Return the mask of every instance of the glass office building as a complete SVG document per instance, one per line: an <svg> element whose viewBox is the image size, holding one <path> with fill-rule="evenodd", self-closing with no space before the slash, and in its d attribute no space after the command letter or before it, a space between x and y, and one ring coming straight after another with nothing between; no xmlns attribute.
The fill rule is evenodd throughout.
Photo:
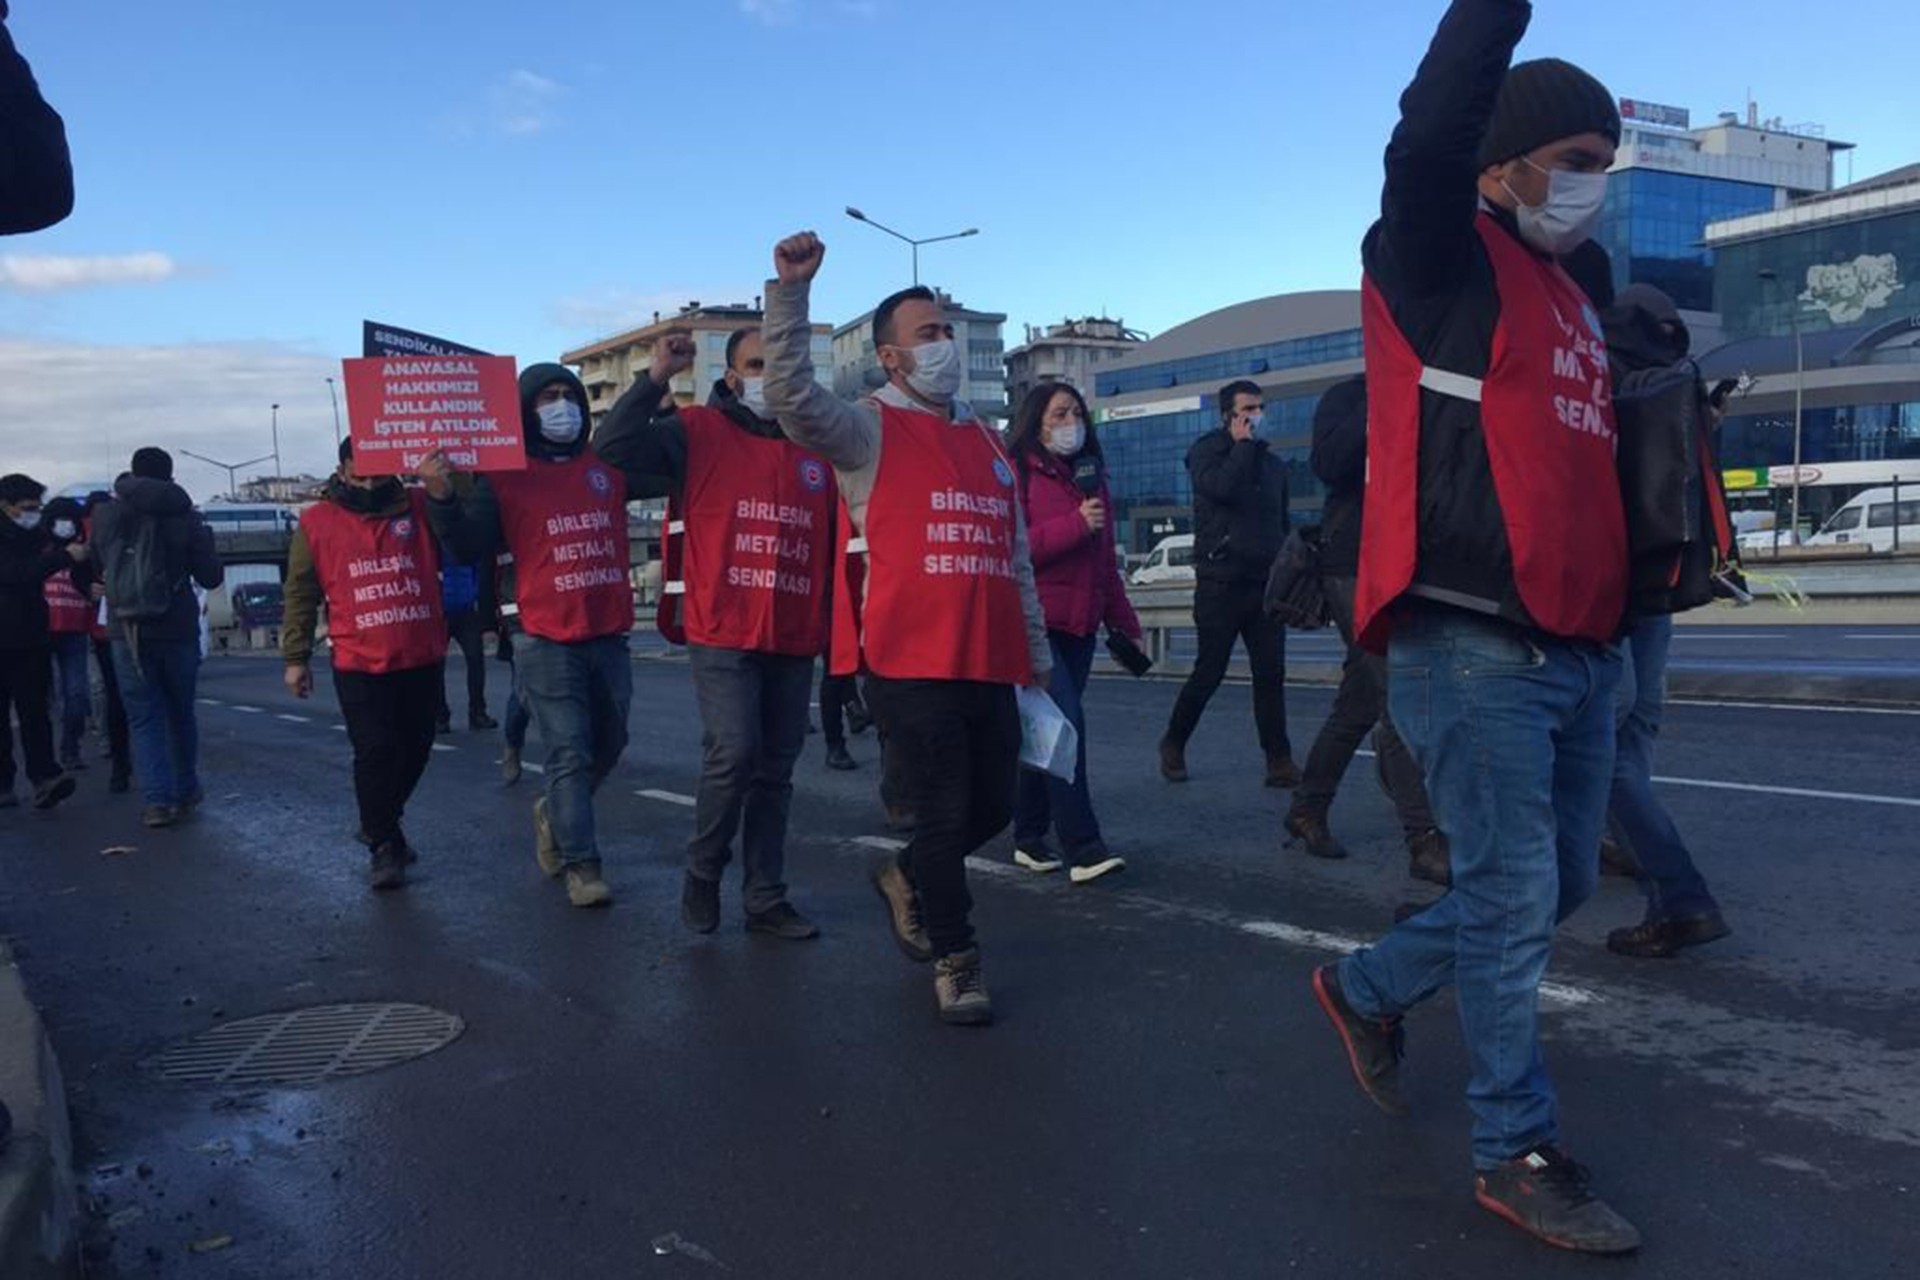
<svg viewBox="0 0 1920 1280"><path fill-rule="evenodd" d="M1713 256L1702 240L1708 223L1774 208L1777 190L1771 186L1648 169L1636 169L1614 174L1609 183L1606 212L1596 238L1611 256L1617 290L1631 283L1651 284L1665 291L1683 310L1713 310Z"/></svg>
<svg viewBox="0 0 1920 1280"><path fill-rule="evenodd" d="M1323 493L1309 466L1312 419L1322 393L1334 383L1362 371L1358 292L1335 291L1276 296L1225 308L1165 332L1119 362L1096 373L1092 408L1107 467L1121 546L1134 556L1148 551L1160 538L1190 531L1193 494L1184 459L1196 438L1219 427L1219 388L1242 378L1260 384L1266 401L1264 434L1288 470L1289 492L1296 523L1317 521Z"/></svg>

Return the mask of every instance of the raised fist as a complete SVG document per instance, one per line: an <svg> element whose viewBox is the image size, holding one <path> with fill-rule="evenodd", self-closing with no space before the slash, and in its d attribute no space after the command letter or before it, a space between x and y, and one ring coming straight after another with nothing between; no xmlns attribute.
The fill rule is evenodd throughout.
<svg viewBox="0 0 1920 1280"><path fill-rule="evenodd" d="M453 470L450 462L442 450L436 448L423 457L417 468L417 473L430 497L436 500L445 501L453 496L452 474Z"/></svg>
<svg viewBox="0 0 1920 1280"><path fill-rule="evenodd" d="M825 246L818 236L809 230L784 239L775 247L774 256L777 280L783 284L808 283L817 275L824 258Z"/></svg>
<svg viewBox="0 0 1920 1280"><path fill-rule="evenodd" d="M692 368L697 359L697 345L687 330L673 330L665 334L655 343L648 375L655 385L665 385L674 377Z"/></svg>

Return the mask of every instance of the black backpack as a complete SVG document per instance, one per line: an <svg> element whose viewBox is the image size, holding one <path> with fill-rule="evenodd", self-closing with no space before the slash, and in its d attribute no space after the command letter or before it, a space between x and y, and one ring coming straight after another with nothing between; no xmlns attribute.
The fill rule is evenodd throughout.
<svg viewBox="0 0 1920 1280"><path fill-rule="evenodd" d="M134 623L156 621L166 616L187 575L177 571L163 520L116 503L104 537L99 538L108 554L99 567L108 601L117 620Z"/></svg>
<svg viewBox="0 0 1920 1280"><path fill-rule="evenodd" d="M1738 575L1733 535L1711 441L1712 416L1696 365L1689 359L1671 365L1627 371L1616 368L1615 408L1619 431L1618 467L1630 549L1630 612L1636 616L1677 613L1705 605L1716 597L1718 579Z"/></svg>

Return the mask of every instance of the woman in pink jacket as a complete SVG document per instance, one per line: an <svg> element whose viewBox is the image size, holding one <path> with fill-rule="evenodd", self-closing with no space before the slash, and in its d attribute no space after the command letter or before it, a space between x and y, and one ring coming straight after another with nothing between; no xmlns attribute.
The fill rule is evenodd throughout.
<svg viewBox="0 0 1920 1280"><path fill-rule="evenodd" d="M1087 883L1125 867L1106 847L1089 796L1083 699L1101 626L1138 642L1142 628L1126 596L1117 556L1102 455L1081 395L1068 385L1042 385L1027 396L1016 416L1008 442L1018 470L1034 571L1054 659L1049 694L1078 731L1080 745L1074 781L1070 784L1045 774L1023 769L1019 783L1014 825L1015 862L1034 872L1056 871L1064 864L1047 840L1049 827L1056 829L1073 883Z"/></svg>

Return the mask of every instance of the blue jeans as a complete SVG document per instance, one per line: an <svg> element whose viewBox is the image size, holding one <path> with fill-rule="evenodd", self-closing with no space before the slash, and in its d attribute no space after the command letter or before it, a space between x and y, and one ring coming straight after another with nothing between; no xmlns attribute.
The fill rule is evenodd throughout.
<svg viewBox="0 0 1920 1280"><path fill-rule="evenodd" d="M71 766L79 761L87 720L91 710L91 694L89 664L90 641L86 633L55 633L52 637L53 672L55 691L55 705L59 711L59 758L64 766Z"/></svg>
<svg viewBox="0 0 1920 1280"><path fill-rule="evenodd" d="M688 848L690 874L703 880L719 882L730 859L733 837L740 833L746 911L760 914L785 901L784 856L793 788L792 773L807 738L809 701L813 686L813 658L758 653L690 644L690 665L704 729L702 774L696 802L695 832Z"/></svg>
<svg viewBox="0 0 1920 1280"><path fill-rule="evenodd" d="M1666 665L1674 626L1671 615L1659 615L1640 621L1629 631L1627 649L1629 682L1623 681L1611 800L1612 816L1643 869L1638 881L1649 902L1650 919L1686 919L1719 910L1669 814L1652 789L1654 753L1664 710Z"/></svg>
<svg viewBox="0 0 1920 1280"><path fill-rule="evenodd" d="M521 691L516 667L510 667L510 688L503 720L503 734L506 745L516 753L524 749L531 718Z"/></svg>
<svg viewBox="0 0 1920 1280"><path fill-rule="evenodd" d="M1441 607L1407 608L1395 623L1388 656L1390 717L1420 762L1440 829L1450 838L1453 891L1340 965L1341 986L1355 1010L1370 1017L1397 1017L1452 983L1471 1063L1469 1089L1475 1167L1486 1170L1558 1135L1555 1093L1546 1072L1538 1035L1538 988L1548 964L1553 930L1593 892L1612 770L1615 692L1622 662L1614 649L1525 633L1497 620Z"/></svg>
<svg viewBox="0 0 1920 1280"><path fill-rule="evenodd" d="M1083 702L1097 639L1050 630L1048 634L1053 664L1048 693L1077 731L1079 741L1074 782L1069 784L1049 774L1023 768L1019 776L1014 823L1015 846L1029 849L1044 842L1050 825L1056 829L1068 861L1074 865L1093 865L1108 856L1091 802L1086 760L1086 726Z"/></svg>
<svg viewBox="0 0 1920 1280"><path fill-rule="evenodd" d="M521 694L547 748L545 805L551 830L565 864L600 861L595 831L593 793L618 762L628 740L627 718L631 699L631 666L626 633L567 644L528 635L517 637L515 664Z"/></svg>
<svg viewBox="0 0 1920 1280"><path fill-rule="evenodd" d="M141 638L137 657L123 636L113 640L116 674L127 712L135 765L147 805L180 807L197 797L201 789L197 771L198 747L196 696L197 676L201 658L197 636L180 639Z"/></svg>

